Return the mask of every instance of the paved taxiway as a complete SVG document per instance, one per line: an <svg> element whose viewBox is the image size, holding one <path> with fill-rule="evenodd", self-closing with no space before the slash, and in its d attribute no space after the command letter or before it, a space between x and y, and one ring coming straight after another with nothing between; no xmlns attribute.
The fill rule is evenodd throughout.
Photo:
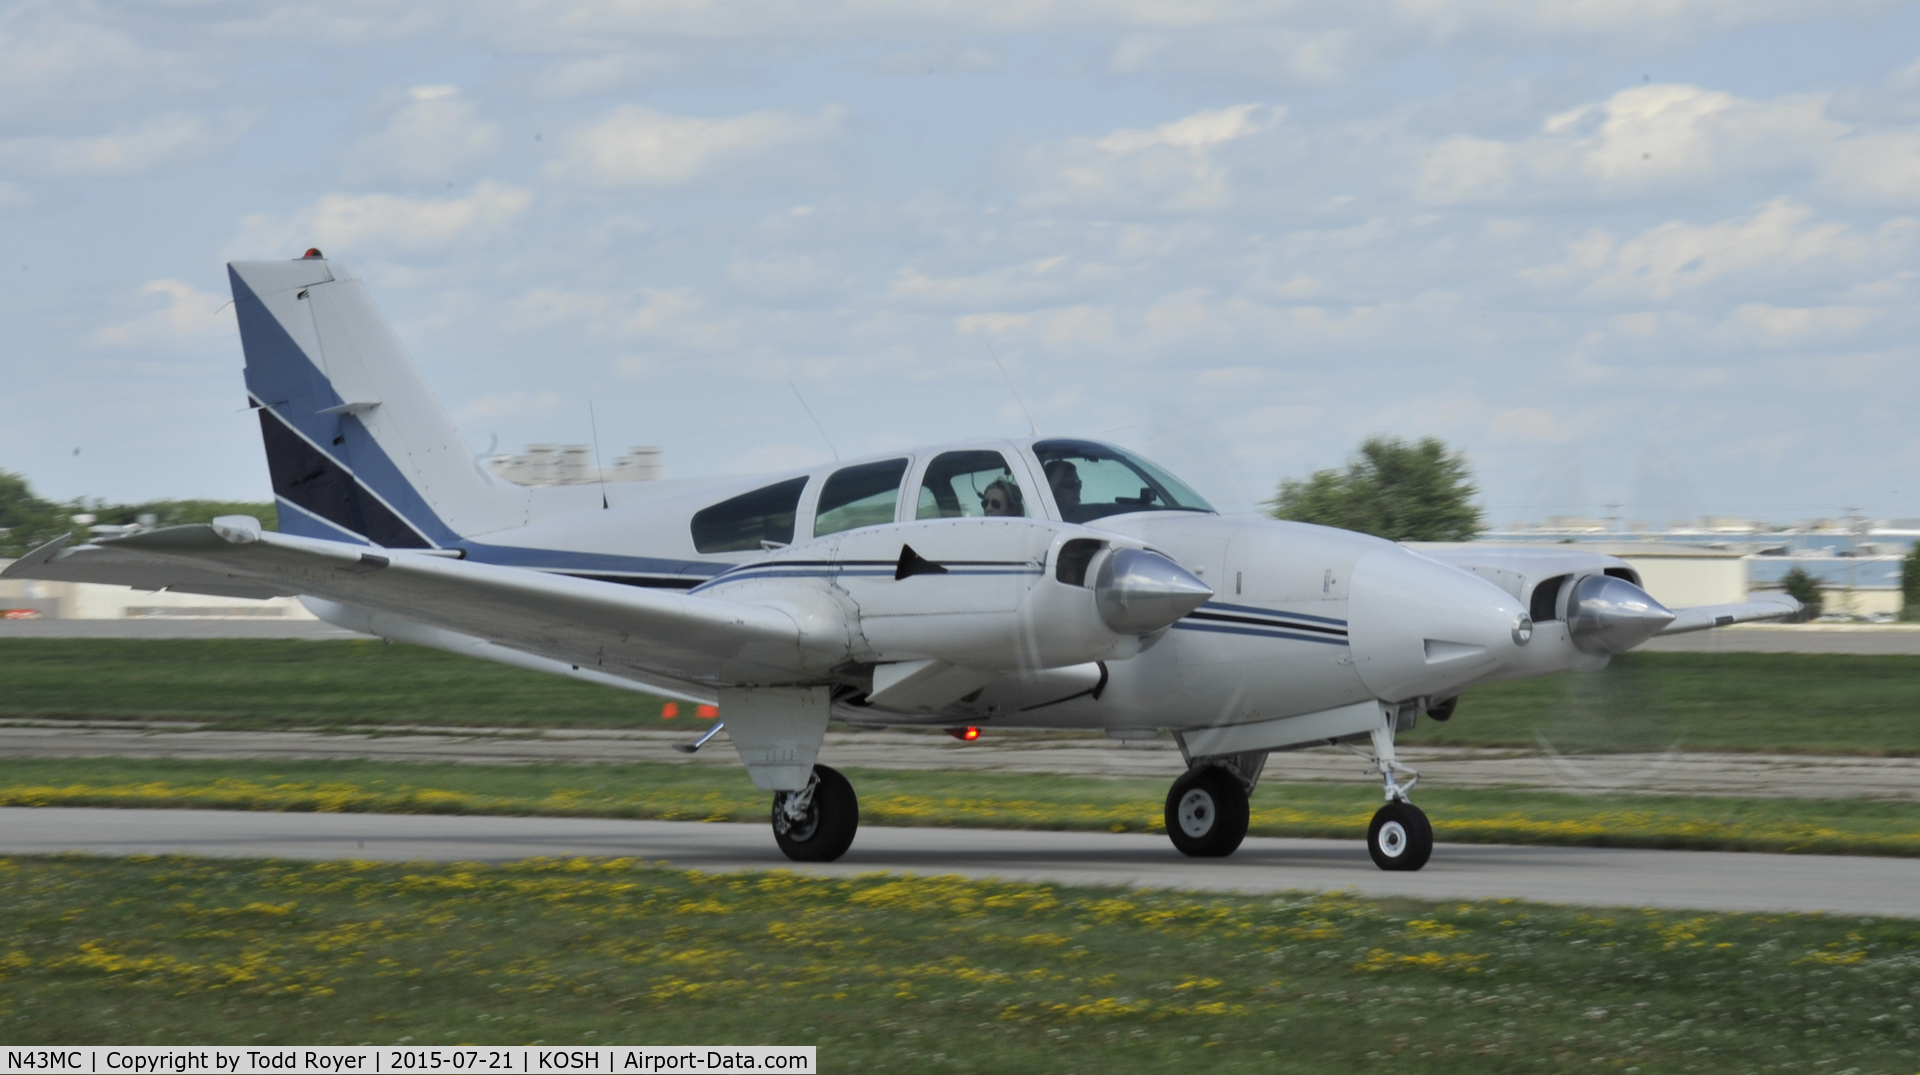
<svg viewBox="0 0 1920 1075"><path fill-rule="evenodd" d="M345 734L314 732L205 731L185 722L0 720L0 757L150 757L309 760L357 758L414 763L653 762L739 766L725 733L694 758L671 750L707 727L695 721L684 731L555 730L513 734L481 729L413 729L424 734ZM1920 758L1694 753L1568 755L1539 751L1403 746L1400 755L1434 787L1522 787L1571 792L1625 792L1794 798L1848 798L1920 802ZM828 764L847 767L1150 777L1172 781L1184 767L1171 739L1124 743L1095 737L1049 738L990 733L968 744L941 735L892 732L829 733L821 755ZM1285 783L1366 783L1366 763L1339 750L1315 749L1272 754L1263 779Z"/></svg>
<svg viewBox="0 0 1920 1075"><path fill-rule="evenodd" d="M1920 861L1906 859L1483 845L1439 845L1429 866L1415 874L1377 871L1359 841L1251 838L1228 860L1186 860L1155 835L865 827L843 861L822 865L792 864L778 853L767 825L591 819L45 808L0 810L0 854L31 854L76 851L109 855L177 853L210 856L403 861L509 861L538 856L628 856L711 872L783 868L828 875L894 871L1061 883L1260 893L1294 890L1350 890L1366 895L1429 898L1515 898L1565 904L1920 917Z"/></svg>

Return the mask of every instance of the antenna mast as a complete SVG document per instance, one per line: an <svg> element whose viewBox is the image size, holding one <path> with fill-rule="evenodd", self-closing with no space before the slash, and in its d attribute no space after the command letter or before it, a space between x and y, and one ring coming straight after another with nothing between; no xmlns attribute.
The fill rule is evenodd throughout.
<svg viewBox="0 0 1920 1075"><path fill-rule="evenodd" d="M789 385L806 414L816 427L827 444L836 462L840 459L833 443L822 425L814 414L797 387L794 381L789 380Z"/></svg>
<svg viewBox="0 0 1920 1075"><path fill-rule="evenodd" d="M1029 411L1006 372L991 344L987 343L989 353L1014 399L1029 423L1030 433L1034 438L1039 436L1037 427Z"/></svg>
<svg viewBox="0 0 1920 1075"><path fill-rule="evenodd" d="M604 510L609 509L609 503L606 488L605 474L600 460L597 430L597 420L591 398L589 404L590 424L593 440L595 471L599 481Z"/></svg>

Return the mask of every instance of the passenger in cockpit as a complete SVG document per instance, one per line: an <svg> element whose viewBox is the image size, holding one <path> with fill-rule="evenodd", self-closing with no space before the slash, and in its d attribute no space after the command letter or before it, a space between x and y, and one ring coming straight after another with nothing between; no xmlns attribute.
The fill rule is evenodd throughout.
<svg viewBox="0 0 1920 1075"><path fill-rule="evenodd" d="M1016 517L1025 515L1018 488L1009 481L1003 479L991 482L986 488L981 496L983 514L988 517Z"/></svg>

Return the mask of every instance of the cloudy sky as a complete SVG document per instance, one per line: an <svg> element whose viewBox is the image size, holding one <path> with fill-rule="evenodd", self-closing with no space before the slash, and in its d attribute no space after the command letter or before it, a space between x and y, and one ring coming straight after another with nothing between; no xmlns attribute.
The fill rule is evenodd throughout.
<svg viewBox="0 0 1920 1075"><path fill-rule="evenodd" d="M591 0L580 3L14 0L0 14L0 362L0 462L52 497L269 496L226 290L224 260L293 257L312 244L361 271L476 450L589 440L591 400L604 456L657 443L673 476L769 469L832 458L795 397L797 385L842 456L1028 428L1008 379L1043 433L1097 435L1155 455L1229 510L1250 510L1282 479L1341 463L1366 435L1437 436L1469 455L1493 522L1581 512L1665 522L1712 512L1786 521L1858 507L1870 515L1920 517L1920 7L1848 0L1428 0L1112 2Z"/></svg>

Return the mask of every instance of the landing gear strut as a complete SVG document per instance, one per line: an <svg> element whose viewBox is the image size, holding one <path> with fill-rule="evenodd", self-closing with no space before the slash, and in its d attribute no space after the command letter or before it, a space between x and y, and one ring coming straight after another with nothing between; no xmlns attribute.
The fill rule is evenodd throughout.
<svg viewBox="0 0 1920 1075"><path fill-rule="evenodd" d="M857 797L849 781L835 769L824 765L814 765L808 785L800 791L775 792L772 810L772 825L777 845L789 859L801 862L831 862L842 856L854 840L859 818Z"/></svg>
<svg viewBox="0 0 1920 1075"><path fill-rule="evenodd" d="M1432 854L1433 838L1431 825L1425 813L1408 801L1407 794L1419 780L1419 773L1411 767L1399 764L1394 751L1394 737L1398 722L1397 714L1390 713L1370 734L1374 751L1370 759L1383 781L1386 803L1374 814L1368 830L1368 847L1371 858L1380 869L1391 871L1417 871L1426 864ZM1403 783L1396 779L1398 770L1411 774Z"/></svg>

